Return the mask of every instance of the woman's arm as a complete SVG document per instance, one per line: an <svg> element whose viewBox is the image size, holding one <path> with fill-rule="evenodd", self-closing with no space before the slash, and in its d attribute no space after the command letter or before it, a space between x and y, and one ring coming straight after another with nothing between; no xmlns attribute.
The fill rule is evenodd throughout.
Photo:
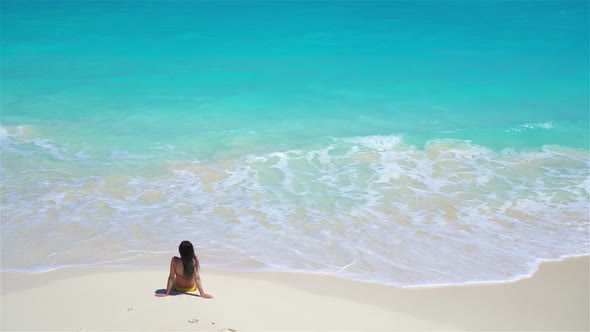
<svg viewBox="0 0 590 332"><path fill-rule="evenodd" d="M169 276L168 278L166 292L165 294L163 293L156 294L156 296L160 297L164 297L168 295L169 295L170 292L174 283L175 276L174 261L174 257L171 259Z"/></svg>
<svg viewBox="0 0 590 332"><path fill-rule="evenodd" d="M195 282L201 297L204 298L210 299L214 297L213 296L205 293L203 289L200 277L199 272L196 266L195 265L195 270L194 274Z"/></svg>

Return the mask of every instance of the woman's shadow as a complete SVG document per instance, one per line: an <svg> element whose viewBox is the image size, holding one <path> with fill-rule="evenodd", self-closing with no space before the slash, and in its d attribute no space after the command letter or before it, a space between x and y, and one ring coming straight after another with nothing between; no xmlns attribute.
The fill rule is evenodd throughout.
<svg viewBox="0 0 590 332"><path fill-rule="evenodd" d="M186 292L178 292L173 289L172 289L169 294L168 296L187 295L198 297L200 297L200 295L192 293ZM166 293L166 289L158 289L154 291L154 295L156 296L159 294L164 294Z"/></svg>

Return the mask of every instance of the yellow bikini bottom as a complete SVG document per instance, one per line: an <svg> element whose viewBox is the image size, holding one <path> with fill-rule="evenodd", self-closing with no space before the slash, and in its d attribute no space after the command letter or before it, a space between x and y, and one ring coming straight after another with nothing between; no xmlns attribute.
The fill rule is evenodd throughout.
<svg viewBox="0 0 590 332"><path fill-rule="evenodd" d="M179 292L190 292L195 291L197 286L196 287L196 284L191 287L185 288L174 285L174 289Z"/></svg>

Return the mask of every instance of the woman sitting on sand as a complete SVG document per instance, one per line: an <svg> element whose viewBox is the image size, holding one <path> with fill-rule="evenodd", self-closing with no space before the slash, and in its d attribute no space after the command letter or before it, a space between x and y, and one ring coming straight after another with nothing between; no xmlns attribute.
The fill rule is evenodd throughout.
<svg viewBox="0 0 590 332"><path fill-rule="evenodd" d="M188 241L182 241L179 247L180 258L175 256L171 258L170 271L167 284L166 293L162 293L156 294L156 296L163 297L169 295L172 288L178 292L191 292L198 289L201 297L209 299L214 298L211 295L204 293L201 282L199 272L199 262L194 252L192 243Z"/></svg>

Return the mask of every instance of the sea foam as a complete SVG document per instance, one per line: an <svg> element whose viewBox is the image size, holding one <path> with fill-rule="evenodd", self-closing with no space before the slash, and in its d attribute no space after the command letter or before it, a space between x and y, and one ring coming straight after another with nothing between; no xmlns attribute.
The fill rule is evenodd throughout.
<svg viewBox="0 0 590 332"><path fill-rule="evenodd" d="M43 167L30 163L30 156L4 151L2 196L3 233L12 235L3 239L3 269L37 269L90 264L138 264L151 262L148 255L129 254L140 249L148 252L163 252L180 238L190 238L199 246L199 251L206 263L229 268L326 273L394 285L457 284L457 283L510 280L534 271L537 260L587 254L589 222L587 212L590 159L586 151L552 146L526 151L496 151L463 140L432 140L421 148L406 144L401 136L333 137L294 150L246 154L230 159L163 161L158 173L119 172L125 168L113 168L117 173L90 174L84 166L88 159L75 159L76 152L55 156L55 151L70 151L67 147L39 148L28 139L10 138L16 150L33 150L35 157L44 160ZM104 166L134 158L133 153L103 160ZM81 258L79 249L103 247L105 251ZM27 171L9 167L29 159ZM26 247L35 244L36 254L24 254ZM39 233L47 237L39 242Z"/></svg>

